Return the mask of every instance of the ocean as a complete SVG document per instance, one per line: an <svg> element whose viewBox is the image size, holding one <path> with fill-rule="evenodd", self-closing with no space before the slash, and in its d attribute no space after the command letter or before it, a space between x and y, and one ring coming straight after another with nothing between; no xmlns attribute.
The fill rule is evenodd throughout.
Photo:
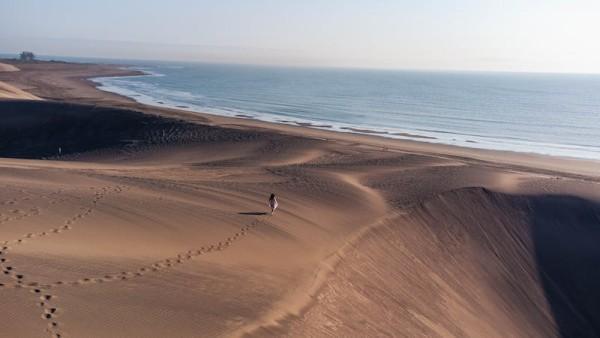
<svg viewBox="0 0 600 338"><path fill-rule="evenodd" d="M503 150L600 160L600 75L511 73L404 71L333 69L317 69L215 64L110 60L146 72L146 76L95 78L100 89L128 96L140 102L157 106L174 107L201 112L354 133L372 134L390 138L406 139L474 148Z"/></svg>

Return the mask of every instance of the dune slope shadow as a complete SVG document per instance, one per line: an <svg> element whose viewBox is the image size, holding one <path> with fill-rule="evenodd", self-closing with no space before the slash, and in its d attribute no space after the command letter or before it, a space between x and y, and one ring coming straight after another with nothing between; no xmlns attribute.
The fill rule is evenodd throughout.
<svg viewBox="0 0 600 338"><path fill-rule="evenodd" d="M0 101L0 157L25 158L33 159L56 156L60 146L62 155L107 149L117 149L130 151L144 149L149 146L167 144L187 144L193 142L243 142L262 138L266 139L273 138L272 134L216 127L191 123L176 119L152 115L132 110L61 102L43 101L29 101L11 100L9 101Z"/></svg>
<svg viewBox="0 0 600 338"><path fill-rule="evenodd" d="M563 337L600 337L600 205L576 197L554 196L532 198L530 205L532 209L531 215L533 224L533 238L538 269L547 300L551 308L559 333Z"/></svg>
<svg viewBox="0 0 600 338"><path fill-rule="evenodd" d="M153 128L157 132L161 132L165 129L176 127L172 121L132 111L113 108L106 108L84 105L54 102L26 101L6 101L0 103L0 156L5 157L28 158L38 158L58 155L58 150L60 146L62 155L108 148L121 147L125 145L141 142L148 143Z"/></svg>
<svg viewBox="0 0 600 338"><path fill-rule="evenodd" d="M477 187L453 190L437 195L403 214L396 216L364 234L347 253L320 291L313 306L300 317L291 317L278 327L263 327L253 336L387 336L410 337L418 336L481 337L597 337L600 329L600 204L572 196L530 195L515 195L500 193Z"/></svg>

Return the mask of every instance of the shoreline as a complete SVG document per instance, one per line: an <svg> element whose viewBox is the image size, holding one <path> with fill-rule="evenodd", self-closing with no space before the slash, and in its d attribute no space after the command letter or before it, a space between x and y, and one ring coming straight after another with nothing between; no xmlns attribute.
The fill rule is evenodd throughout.
<svg viewBox="0 0 600 338"><path fill-rule="evenodd" d="M575 144L555 144L542 140L532 141L527 138L495 137L491 138L477 133L448 132L443 130L414 128L408 129L397 126L388 128L374 124L356 124L339 121L322 121L308 117L288 117L270 113L245 112L237 109L203 107L175 98L155 98L152 93L132 88L126 83L108 77L92 78L92 81L102 84L97 89L126 97L139 103L161 108L181 109L201 114L206 114L227 117L236 117L280 124L305 126L310 128L363 135L378 135L386 138L455 146L463 148L483 150L506 151L524 154L532 154L562 158L600 161L595 147ZM161 70L146 71L145 76L164 76L164 74L154 73ZM133 64L130 69L138 69ZM155 90L159 91L161 87L156 87Z"/></svg>
<svg viewBox="0 0 600 338"><path fill-rule="evenodd" d="M474 148L438 143L433 143L419 140L387 138L377 134L364 134L314 128L305 125L287 124L240 117L232 117L188 110L181 108L162 107L138 102L134 98L100 89L101 84L92 80L100 77L145 76L149 74L139 70L124 69L122 65L94 64L83 64L68 62L63 62L67 66L82 66L91 68L84 74L68 77L82 87L93 90L89 98L79 98L74 102L106 105L121 108L137 109L143 112L154 114L158 113L166 116L215 125L263 129L320 139L327 139L345 142L359 143L368 146L387 148L393 151L407 151L425 154L465 158L499 164L516 165L532 169L538 169L565 174L570 174L593 177L600 177L600 160L511 151ZM70 101L71 97L55 94L51 96L37 95L43 98L64 101ZM11 60L0 60L5 62Z"/></svg>

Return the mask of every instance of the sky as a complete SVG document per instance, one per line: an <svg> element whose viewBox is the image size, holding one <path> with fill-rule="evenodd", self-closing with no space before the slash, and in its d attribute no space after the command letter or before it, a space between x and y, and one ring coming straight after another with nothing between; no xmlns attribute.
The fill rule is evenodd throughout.
<svg viewBox="0 0 600 338"><path fill-rule="evenodd" d="M276 0L226 0L214 1L194 0L0 0L0 53L17 53L22 50L30 50L38 54L134 59L170 60L302 66L445 70L600 73L600 0L394 0L308 0L298 1Z"/></svg>

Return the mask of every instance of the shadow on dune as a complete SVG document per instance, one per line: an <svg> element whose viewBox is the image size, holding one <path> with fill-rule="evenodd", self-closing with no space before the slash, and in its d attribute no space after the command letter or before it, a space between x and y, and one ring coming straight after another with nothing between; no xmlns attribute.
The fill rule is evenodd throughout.
<svg viewBox="0 0 600 338"><path fill-rule="evenodd" d="M561 196L540 196L531 198L529 205L531 209L532 233L535 253L539 274L546 297L554 317L560 337L600 337L600 205L577 197Z"/></svg>
<svg viewBox="0 0 600 338"><path fill-rule="evenodd" d="M380 336L383 331L388 336L519 337L600 337L600 204L574 196L562 195L517 195L501 193L478 187L469 187L444 192L366 232L347 253L323 286L313 306L301 317L288 317L279 327L263 327L251 336L284 336L281 332L290 329L288 337L307 336ZM336 322L335 328L326 326L322 318Z"/></svg>
<svg viewBox="0 0 600 338"><path fill-rule="evenodd" d="M237 214L242 215L253 215L255 216L266 215L269 213L265 212L240 212Z"/></svg>
<svg viewBox="0 0 600 338"><path fill-rule="evenodd" d="M181 120L153 115L127 109L50 101L30 101L10 100L0 102L0 157L37 159L44 158L54 158L59 155L61 159L69 159L68 155L75 155L87 152L110 150L128 153L146 150L159 145L186 144L194 143L201 144L228 142L245 142L253 140L273 138L273 134L217 127L191 123Z"/></svg>
<svg viewBox="0 0 600 338"><path fill-rule="evenodd" d="M5 101L0 103L0 157L27 158L32 159L59 155L58 149L61 148L61 154L64 155L109 148L121 148L133 144L148 144L156 140L151 138L158 133L161 137L164 130L179 128L182 123L133 111L122 109L46 101Z"/></svg>

